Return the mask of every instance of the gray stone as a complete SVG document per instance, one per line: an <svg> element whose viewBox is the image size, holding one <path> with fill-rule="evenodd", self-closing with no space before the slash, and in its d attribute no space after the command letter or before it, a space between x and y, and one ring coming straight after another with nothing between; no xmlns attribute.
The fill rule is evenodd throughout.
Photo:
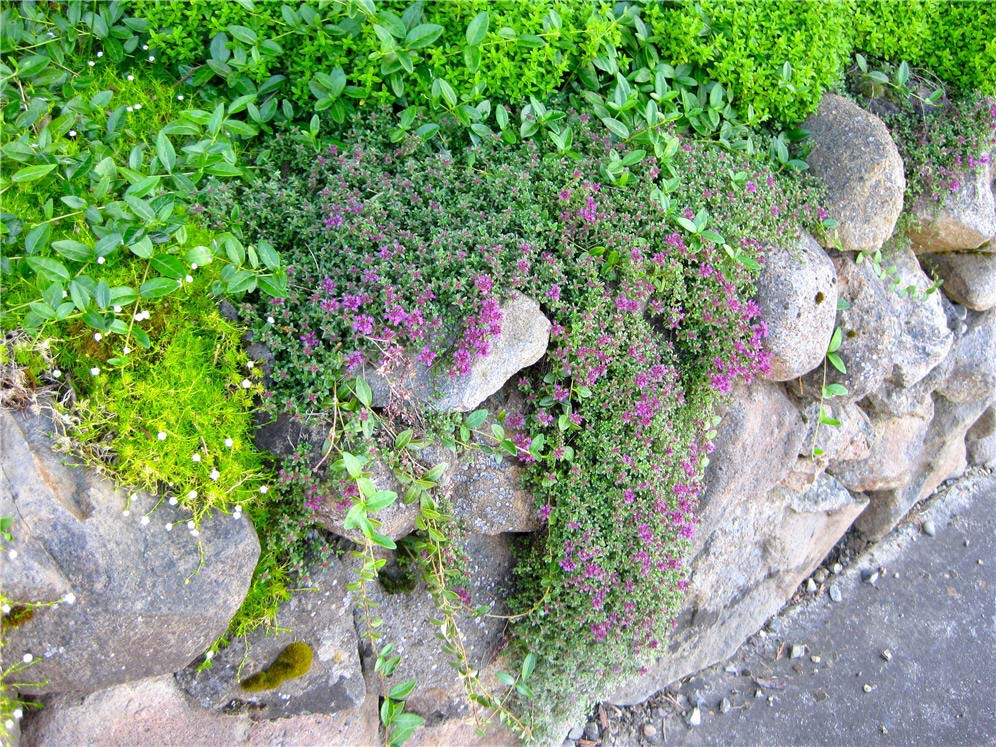
<svg viewBox="0 0 996 747"><path fill-rule="evenodd" d="M590 741L597 741L600 737L601 732L597 723L593 721L589 721L586 725L584 731L584 738Z"/></svg>
<svg viewBox="0 0 996 747"><path fill-rule="evenodd" d="M451 377L446 372L432 372L413 358L392 362L375 370L369 366L362 373L372 388L374 407L384 407L399 399L424 403L428 408L440 412L465 412L473 410L488 397L496 393L518 371L537 362L546 352L551 324L540 310L539 303L517 292L501 305L501 332L490 341L490 353L484 357L475 359L468 374Z"/></svg>
<svg viewBox="0 0 996 747"><path fill-rule="evenodd" d="M996 391L996 308L985 312L969 312L966 320L967 330L956 342L951 353L951 363L942 382L937 387L937 392L953 402L965 403L990 398Z"/></svg>
<svg viewBox="0 0 996 747"><path fill-rule="evenodd" d="M308 589L296 593L279 609L276 620L277 635L267 635L262 630L251 634L245 646L238 641L217 653L208 669L198 672L199 660L177 674L176 679L181 688L203 707L221 713L236 711L249 711L254 719L274 719L305 714L346 712L360 707L365 697L365 685L359 659L358 642L353 620L354 594L345 588L353 579L345 564L333 559L327 569L313 569ZM314 651L311 668L301 676L287 680L272 690L248 692L239 685L242 680L270 666L284 648L294 642L304 642Z"/></svg>
<svg viewBox="0 0 996 747"><path fill-rule="evenodd" d="M913 469L919 461L930 420L933 415L933 401L927 398L919 412L908 415L896 416L880 413L873 413L870 418L875 434L869 456L864 459L852 460L834 460L830 464L827 471L849 489L855 491L882 490L905 487L912 478Z"/></svg>
<svg viewBox="0 0 996 747"><path fill-rule="evenodd" d="M572 727L567 736L568 739L574 741L578 740L582 738L584 734L584 727L577 725L579 726Z"/></svg>
<svg viewBox="0 0 996 747"><path fill-rule="evenodd" d="M725 714L729 713L732 709L732 704L729 698L724 698L720 701L719 708L720 713Z"/></svg>
<svg viewBox="0 0 996 747"><path fill-rule="evenodd" d="M815 593L818 589L816 582L811 578L806 581L806 591L809 593Z"/></svg>
<svg viewBox="0 0 996 747"><path fill-rule="evenodd" d="M908 466L909 474L903 486L892 489L867 492L871 503L855 524L862 536L871 541L886 535L919 502L932 493L945 480L959 475L968 467L965 443L966 433L987 408L988 401L954 403L937 394L934 399L934 413L917 460Z"/></svg>
<svg viewBox="0 0 996 747"><path fill-rule="evenodd" d="M838 603L842 601L843 597L841 590L838 584L834 583L829 586L829 597L833 602Z"/></svg>
<svg viewBox="0 0 996 747"><path fill-rule="evenodd" d="M920 259L926 268L943 280L941 289L946 296L956 303L977 311L985 311L996 306L996 255L987 253L949 253L933 255L921 255Z"/></svg>
<svg viewBox="0 0 996 747"><path fill-rule="evenodd" d="M820 365L832 333L836 313L837 287L836 273L832 262L816 241L804 231L792 250L774 248L766 255L764 266L756 282L757 301L769 331L764 344L771 357L771 372L766 378L776 381L785 381L797 378Z"/></svg>
<svg viewBox="0 0 996 747"><path fill-rule="evenodd" d="M643 725L642 732L644 736L649 739L653 739L657 734L657 729L653 724L647 723Z"/></svg>
<svg viewBox="0 0 996 747"><path fill-rule="evenodd" d="M923 533L930 537L934 537L936 534L936 527L932 519L928 519L922 524L922 529Z"/></svg>
<svg viewBox="0 0 996 747"><path fill-rule="evenodd" d="M130 682L96 692L82 699L62 696L47 699L44 710L32 716L26 724L21 747L46 747L50 745L89 745L93 747L120 747L124 745L155 745L165 747L187 747L191 745L249 745L256 747L271 745L321 745L331 747L372 747L379 744L377 706L376 699L370 699L365 708L319 716L302 716L274 721L253 721L245 711L228 715L220 715L192 704L177 687L171 675Z"/></svg>
<svg viewBox="0 0 996 747"><path fill-rule="evenodd" d="M791 646L790 653L790 658L795 659L804 657L806 652L806 645L795 644Z"/></svg>
<svg viewBox="0 0 996 747"><path fill-rule="evenodd" d="M427 716L455 718L465 715L469 706L457 673L449 664L449 657L442 650L437 635L439 628L430 621L439 617L439 611L426 586L420 582L412 592L388 594L378 585L370 585L370 599L378 605L376 612L385 621L379 629L385 642L394 642L401 661L390 685L414 677L420 685L407 701L408 710ZM472 606L493 605L493 615L506 614L503 600L509 589L512 563L509 535L468 535L461 541L467 557L470 602ZM461 616L457 623L464 637L463 644L470 661L477 663L482 671L495 655L505 628L505 621L494 617L477 617ZM361 632L364 623L358 620Z"/></svg>
<svg viewBox="0 0 996 747"><path fill-rule="evenodd" d="M835 402L857 401L880 388L892 371L895 352L902 332L900 322L895 310L895 294L884 285L868 261L859 265L847 255L839 254L832 257L837 270L840 297L847 301L848 307L838 312L837 324L843 331L842 345L838 352L844 362L847 373L843 374L830 365L817 369L804 378L804 390L807 397L819 399L825 376L826 383L842 384L849 392Z"/></svg>
<svg viewBox="0 0 996 747"><path fill-rule="evenodd" d="M689 726L693 727L700 726L702 722L701 709L697 706L692 709L692 710L689 716L688 721Z"/></svg>
<svg viewBox="0 0 996 747"><path fill-rule="evenodd" d="M993 194L991 173L988 166L975 173L962 174L959 179L960 186L954 193L945 195L943 204L939 208L929 195L924 195L919 198L913 208L914 225L908 232L917 253L933 253L976 249L996 237L996 201Z"/></svg>
<svg viewBox="0 0 996 747"><path fill-rule="evenodd" d="M966 442L968 464L992 468L996 467L996 407L991 406L968 431L966 435Z"/></svg>
<svg viewBox="0 0 996 747"><path fill-rule="evenodd" d="M12 516L16 559L5 558L0 567L0 586L9 597L31 602L54 602L66 594L73 594L76 603L38 609L32 619L8 633L3 655L13 661L30 652L37 661L31 668L31 681L45 684L20 688L23 693L87 693L128 681L181 669L223 633L246 593L260 548L249 519L216 515L202 521L196 538L184 528L189 516L143 492L133 496L127 516L128 496L98 474L62 464L65 458L52 452L49 442L50 419L40 411L0 412L0 515Z"/></svg>
<svg viewBox="0 0 996 747"><path fill-rule="evenodd" d="M755 632L789 599L867 504L865 498L852 495L829 476L819 475L813 488L801 496L777 487L765 493L745 483L741 491L713 496L723 503L707 507L690 562L690 586L666 653L647 672L609 693L606 699L619 704L639 703L664 685L730 656L747 637Z"/></svg>
<svg viewBox="0 0 996 747"><path fill-rule="evenodd" d="M802 126L811 132L812 149L807 159L811 171L827 183L830 216L839 221L837 236L844 251L876 251L891 236L903 206L905 180L903 164L895 144L881 120L840 96L828 94L823 97L817 112L806 119Z"/></svg>
<svg viewBox="0 0 996 747"><path fill-rule="evenodd" d="M832 460L860 460L868 457L876 437L874 429L867 415L856 403L832 404L837 400L829 400L822 403L825 414L841 423L837 426L819 423L820 402L812 402L803 409L802 416L805 423L805 431L799 457L788 474L779 484L793 492L805 492L814 483L816 476L822 473Z"/></svg>

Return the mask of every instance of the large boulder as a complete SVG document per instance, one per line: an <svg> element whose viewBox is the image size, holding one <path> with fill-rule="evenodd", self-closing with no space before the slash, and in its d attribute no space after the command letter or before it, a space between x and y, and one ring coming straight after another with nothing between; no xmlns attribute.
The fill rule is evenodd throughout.
<svg viewBox="0 0 996 747"><path fill-rule="evenodd" d="M969 312L965 321L965 331L956 342L950 355L951 363L947 368L944 379L937 387L938 392L951 401L962 403L986 399L996 392L996 308L985 312Z"/></svg>
<svg viewBox="0 0 996 747"><path fill-rule="evenodd" d="M836 235L844 251L876 251L891 236L903 207L905 187L904 167L896 146L882 121L841 96L828 94L823 97L818 110L803 123L803 127L811 132L812 147L808 159L811 172L822 178L827 185L830 214L839 222Z"/></svg>
<svg viewBox="0 0 996 747"><path fill-rule="evenodd" d="M980 466L990 468L996 468L996 406L990 406L969 430L966 435L967 460L970 465Z"/></svg>
<svg viewBox="0 0 996 747"><path fill-rule="evenodd" d="M844 461L867 459L876 438L875 432L868 415L854 402L838 404L833 399L822 403L812 402L803 409L802 416L805 426L805 432L798 458L787 475L778 484L793 492L803 493L812 485L818 475L825 471L831 460ZM839 425L835 426L819 422L821 407L828 418L838 421Z"/></svg>
<svg viewBox="0 0 996 747"><path fill-rule="evenodd" d="M469 706L460 680L438 638L439 626L433 622L441 613L424 583L419 581L411 591L389 593L379 583L370 584L368 592L372 602L377 605L375 612L384 622L378 629L382 636L381 644L395 643L394 652L402 658L393 677L384 684L385 688L414 677L419 685L407 701L407 708L432 720L458 718L468 715ZM472 606L492 605L493 615L505 614L504 599L509 590L513 563L509 535L470 535L460 541L466 558L469 588L462 590L468 594ZM475 617L460 614L457 622L468 659L482 669L496 655L505 627L505 621L496 617ZM360 633L365 629L362 618L357 616Z"/></svg>
<svg viewBox="0 0 996 747"><path fill-rule="evenodd" d="M843 331L842 345L838 353L845 363L846 373L842 373L830 365L825 366L825 382L843 384L849 392L840 401L858 401L882 386L893 370L895 354L902 331L899 316L896 311L897 296L882 282L869 262L856 263L849 255L837 254L832 258L837 271L840 297L846 301L846 307L837 312L837 324ZM822 367L804 377L804 392L812 398L819 399L824 381L824 368Z"/></svg>
<svg viewBox="0 0 996 747"><path fill-rule="evenodd" d="M961 475L967 466L966 433L987 408L989 403L985 401L954 403L940 396L934 396L934 414L916 462L906 466L908 472L903 484L892 489L869 492L870 505L854 525L866 539L876 540L887 533L909 513L910 509L933 492L943 481Z"/></svg>
<svg viewBox="0 0 996 747"><path fill-rule="evenodd" d="M46 747L50 745L87 745L91 747L121 747L125 745L155 745L163 747L188 747L192 745L212 745L265 747L271 745L319 745L330 747L374 747L379 744L376 699L370 699L362 708L329 715L300 716L272 721L255 721L246 713L221 715L193 704L177 686L172 676L163 676L135 681L96 692L82 699L62 696L46 699L44 710L27 718L20 747Z"/></svg>
<svg viewBox="0 0 996 747"><path fill-rule="evenodd" d="M222 713L250 713L253 719L274 719L305 714L348 712L360 707L365 698L365 686L358 650L358 642L353 619L354 594L345 588L353 579L345 564L333 559L327 568L312 570L308 588L297 593L279 609L275 623L278 635L267 635L261 630L251 635L245 643L238 642L218 652L209 667L199 672L201 662L197 661L176 675L178 685L201 706ZM304 643L313 650L311 665L302 675L285 680L273 689L251 691L242 687L240 683L270 666L291 643Z"/></svg>
<svg viewBox="0 0 996 747"><path fill-rule="evenodd" d="M913 210L913 225L908 232L917 253L931 253L970 250L980 247L996 236L996 200L993 193L991 163L973 172L962 173L957 179L957 188L951 193L944 195L941 205L930 195L922 195L915 204Z"/></svg>
<svg viewBox="0 0 996 747"><path fill-rule="evenodd" d="M5 659L18 660L30 653L36 660L30 670L30 682L45 683L21 687L21 693L88 693L124 682L164 674L182 668L222 635L246 594L260 548L249 519L216 515L203 521L196 537L186 530L187 514L143 492L129 497L104 478L88 470L66 466L49 446L50 419L39 411L0 412L0 515L12 517L14 558L8 553L0 567L0 587L9 598L30 602L58 602L62 596L74 601L36 609L31 619L6 632Z"/></svg>
<svg viewBox="0 0 996 747"><path fill-rule="evenodd" d="M517 372L537 362L545 353L548 345L551 323L541 312L538 302L516 292L500 306L502 316L500 333L490 340L490 353L484 357L475 359L468 374L454 376L433 372L413 357L395 362L388 371L366 367L362 373L372 388L374 407L383 407L400 398L425 404L429 409L441 412L470 412L496 392Z"/></svg>
<svg viewBox="0 0 996 747"><path fill-rule="evenodd" d="M700 531L708 537L691 560L690 587L666 653L656 665L606 697L612 702L624 705L641 702L671 682L728 657L792 596L801 581L809 575L867 505L865 498L853 496L832 478L821 474L809 490L800 495L778 487L766 493L747 490L731 498L716 523L704 525Z"/></svg>
<svg viewBox="0 0 996 747"><path fill-rule="evenodd" d="M757 300L768 329L768 334L764 342L766 350L770 353L771 372L766 378L776 381L785 381L797 378L820 365L833 331L837 300L837 280L834 265L813 237L803 231L797 244L790 250L776 248L769 251L765 258L765 264L756 282Z"/></svg>
<svg viewBox="0 0 996 747"><path fill-rule="evenodd" d="M933 402L929 398L923 403L919 412L900 416L874 412L869 416L875 435L868 457L854 460L834 459L826 470L851 491L878 491L905 487L913 478L913 472L921 457L928 426L933 416Z"/></svg>
<svg viewBox="0 0 996 747"><path fill-rule="evenodd" d="M976 311L986 311L996 306L996 254L984 253L946 253L948 254L921 255L920 260L928 270L935 274L943 280L941 288L945 295L953 301Z"/></svg>

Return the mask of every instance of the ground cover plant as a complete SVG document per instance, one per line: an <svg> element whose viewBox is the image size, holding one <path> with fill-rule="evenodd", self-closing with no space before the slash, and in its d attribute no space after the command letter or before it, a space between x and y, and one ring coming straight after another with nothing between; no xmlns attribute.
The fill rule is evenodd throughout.
<svg viewBox="0 0 996 747"><path fill-rule="evenodd" d="M364 629L385 679L399 666L391 642L379 640L367 590L385 569L376 547L400 551L424 577L440 609L442 645L461 673L481 724L496 717L533 739L572 706L576 717L601 685L632 673L660 652L686 580L683 565L720 398L764 369L763 323L749 297L767 247L791 244L800 224L815 231L826 218L806 181L796 125L841 78L854 45L890 57L915 36L920 55L960 86L993 91L986 15L938 4L673 2L669 3L467 2L447 3L237 1L208 4L143 2L4 3L0 75L3 329L26 328L38 337L12 346L17 377L76 397L70 445L123 483L185 506L196 524L212 511L245 512L256 525L263 551L248 596L221 645L273 622L278 605L334 552L355 548ZM459 625L474 610L459 557L459 528L440 490L441 467L419 461L431 439L459 450L486 447L522 463L545 529L520 549L509 649L517 674L500 673L501 693L485 689L462 648ZM501 304L513 290L534 297L554 324L548 356L514 382L524 406L504 412L433 418L399 399L374 409L366 372L432 366L441 376L458 375L487 352L502 322ZM924 118L920 130L892 127L912 165L949 178L991 135L992 109L966 92L951 104L976 138ZM251 447L255 397L269 415L286 414L329 435L277 464ZM401 744L421 721L403 708L416 682L392 686L380 709L387 741ZM420 505L419 531L397 544L378 532L377 512L399 499ZM241 328L217 313L217 300L228 295L242 321L275 357L266 380L240 346ZM310 515L323 502L335 503L358 542L331 541ZM387 461L405 487L403 496L376 488L370 475L375 460ZM4 720L22 706L3 696ZM964 21L940 33L938 17Z"/></svg>

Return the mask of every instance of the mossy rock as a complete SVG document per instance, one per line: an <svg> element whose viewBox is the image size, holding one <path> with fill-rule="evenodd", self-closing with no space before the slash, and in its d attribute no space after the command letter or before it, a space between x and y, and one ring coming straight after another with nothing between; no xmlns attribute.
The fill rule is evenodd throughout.
<svg viewBox="0 0 996 747"><path fill-rule="evenodd" d="M276 689L285 681L302 676L310 670L314 653L312 647L302 642L294 642L285 647L269 667L247 678L240 683L242 688L249 692L256 692Z"/></svg>

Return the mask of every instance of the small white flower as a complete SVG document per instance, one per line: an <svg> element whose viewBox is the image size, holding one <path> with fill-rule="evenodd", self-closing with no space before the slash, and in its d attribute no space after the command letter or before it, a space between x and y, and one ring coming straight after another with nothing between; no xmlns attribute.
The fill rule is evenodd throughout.
<svg viewBox="0 0 996 747"><path fill-rule="evenodd" d="M169 505L174 506L178 505L178 500L176 496L171 496L168 501Z"/></svg>
<svg viewBox="0 0 996 747"><path fill-rule="evenodd" d="M158 440L162 441L166 440L167 436L166 432L160 431L157 435Z"/></svg>
<svg viewBox="0 0 996 747"><path fill-rule="evenodd" d="M127 346L125 346L122 351L124 355L126 355L130 354L131 350L131 348Z"/></svg>
<svg viewBox="0 0 996 747"><path fill-rule="evenodd" d="M23 663L27 664L31 663L34 659L33 655L29 653L27 653L22 657Z"/></svg>
<svg viewBox="0 0 996 747"><path fill-rule="evenodd" d="M200 453L195 452L192 456L192 461L195 462L199 462L201 461L201 457Z"/></svg>
<svg viewBox="0 0 996 747"><path fill-rule="evenodd" d="M122 309L123 308L119 305L114 305L112 310L116 313L121 313Z"/></svg>
<svg viewBox="0 0 996 747"><path fill-rule="evenodd" d="M184 95L182 94L177 95L177 101L183 101L184 99Z"/></svg>
<svg viewBox="0 0 996 747"><path fill-rule="evenodd" d="M193 521L188 521L187 523L187 527L189 530L193 530L197 527Z"/></svg>
<svg viewBox="0 0 996 747"><path fill-rule="evenodd" d="M170 522L165 525L165 528L167 532L171 532L173 528L173 523Z"/></svg>
<svg viewBox="0 0 996 747"><path fill-rule="evenodd" d="M155 61L155 57L152 55L151 54L148 58L149 63L150 62L154 62Z"/></svg>
<svg viewBox="0 0 996 747"><path fill-rule="evenodd" d="M229 448L233 448L234 442L232 438L226 438L224 442L225 446Z"/></svg>
<svg viewBox="0 0 996 747"><path fill-rule="evenodd" d="M95 377L99 375L100 373L100 368L95 366L90 369L90 374Z"/></svg>
<svg viewBox="0 0 996 747"><path fill-rule="evenodd" d="M211 471L210 475L210 479L216 481L219 479L220 475L219 470L215 469Z"/></svg>
<svg viewBox="0 0 996 747"><path fill-rule="evenodd" d="M196 490L192 490L188 492L187 497L192 500L197 498L198 497L198 493Z"/></svg>
<svg viewBox="0 0 996 747"><path fill-rule="evenodd" d="M259 493L261 494L265 494L268 492L268 488L266 485L262 485L259 489Z"/></svg>
<svg viewBox="0 0 996 747"><path fill-rule="evenodd" d="M147 515L143 515L140 521L141 525L144 526L148 525L150 523L150 519Z"/></svg>
<svg viewBox="0 0 996 747"><path fill-rule="evenodd" d="M4 722L5 726L5 728L9 731L14 729L15 723L13 719L8 719Z"/></svg>
<svg viewBox="0 0 996 747"><path fill-rule="evenodd" d="M62 374L61 370L57 369L56 369L52 371L52 376L55 378L59 378L63 375Z"/></svg>
<svg viewBox="0 0 996 747"><path fill-rule="evenodd" d="M196 529L194 529L190 531L191 536L195 537L195 538L199 536L199 531Z"/></svg>
<svg viewBox="0 0 996 747"><path fill-rule="evenodd" d="M9 558L12 560L16 559L18 556L18 552L14 549L9 549L8 554Z"/></svg>
<svg viewBox="0 0 996 747"><path fill-rule="evenodd" d="M23 712L21 708L18 708L14 710L12 714L15 720L20 720L23 716Z"/></svg>
<svg viewBox="0 0 996 747"><path fill-rule="evenodd" d="M135 501L139 498L138 497L137 493L131 493L129 497L129 501Z"/></svg>
<svg viewBox="0 0 996 747"><path fill-rule="evenodd" d="M209 661L214 657L215 652L213 651L208 651L205 655L205 659Z"/></svg>
<svg viewBox="0 0 996 747"><path fill-rule="evenodd" d="M93 339L98 342L102 340L102 334L98 332L93 335Z"/></svg>
<svg viewBox="0 0 996 747"><path fill-rule="evenodd" d="M102 58L104 53L102 52L104 51L98 51L96 55L98 58Z"/></svg>
<svg viewBox="0 0 996 747"><path fill-rule="evenodd" d="M267 319L267 323L270 324L274 324L275 322L274 318L272 316L268 316Z"/></svg>
<svg viewBox="0 0 996 747"><path fill-rule="evenodd" d="M149 48L147 44L143 44L142 46L142 50L146 52Z"/></svg>
<svg viewBox="0 0 996 747"><path fill-rule="evenodd" d="M62 290L62 298L66 298L68 296L68 292L64 290L63 292Z"/></svg>
<svg viewBox="0 0 996 747"><path fill-rule="evenodd" d="M193 270L197 270L198 268L198 267L197 263L192 263L191 265L191 269Z"/></svg>
<svg viewBox="0 0 996 747"><path fill-rule="evenodd" d="M252 387L252 382L247 378L246 378L241 382L241 386L245 389L248 389Z"/></svg>
<svg viewBox="0 0 996 747"><path fill-rule="evenodd" d="M255 365L253 361L252 362L251 360L247 362L246 367L249 369L253 369Z"/></svg>
<svg viewBox="0 0 996 747"><path fill-rule="evenodd" d="M124 509L122 513L124 517L125 516L126 517L130 516L130 509Z"/></svg>
<svg viewBox="0 0 996 747"><path fill-rule="evenodd" d="M105 264L106 260L105 257L101 256L97 258L97 265L101 265Z"/></svg>
<svg viewBox="0 0 996 747"><path fill-rule="evenodd" d="M69 137L73 137L73 138L77 136L77 131L73 129L68 132Z"/></svg>
<svg viewBox="0 0 996 747"><path fill-rule="evenodd" d="M132 112L134 111L132 106L128 105L130 106L126 106L126 111L128 112Z"/></svg>
<svg viewBox="0 0 996 747"><path fill-rule="evenodd" d="M1 612L5 615L9 613L11 609L11 608L8 604L4 603L0 608L0 612Z"/></svg>
<svg viewBox="0 0 996 747"><path fill-rule="evenodd" d="M136 103L135 105L134 103L134 108L136 111L141 110L142 106L140 103Z"/></svg>
<svg viewBox="0 0 996 747"><path fill-rule="evenodd" d="M75 594L71 592L67 593L61 600L65 603L71 605L75 604L76 598Z"/></svg>
<svg viewBox="0 0 996 747"><path fill-rule="evenodd" d="M129 81L134 81L134 75L132 74L128 74L125 78Z"/></svg>
<svg viewBox="0 0 996 747"><path fill-rule="evenodd" d="M189 274L185 276L185 282L190 283L194 282L193 281L193 277Z"/></svg>
<svg viewBox="0 0 996 747"><path fill-rule="evenodd" d="M91 67L94 67L96 63L92 60L89 60L87 64Z"/></svg>

